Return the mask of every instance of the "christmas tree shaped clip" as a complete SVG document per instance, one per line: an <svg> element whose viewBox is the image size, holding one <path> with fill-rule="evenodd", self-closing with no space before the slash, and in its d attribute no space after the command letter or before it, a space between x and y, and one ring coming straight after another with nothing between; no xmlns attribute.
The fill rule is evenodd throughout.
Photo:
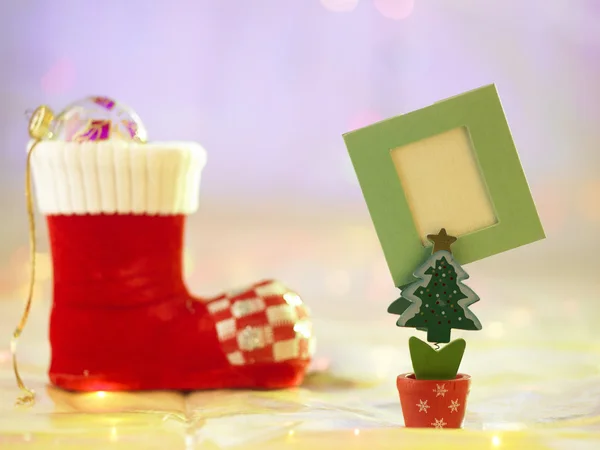
<svg viewBox="0 0 600 450"><path fill-rule="evenodd" d="M388 312L399 316L397 326L414 328L427 333L427 341L434 344L436 349L415 337L409 338L409 346L414 373L398 375L397 383L406 426L413 427L461 428L471 378L467 375L457 373L466 347L465 339L456 339L450 343L451 329L480 330L482 325L468 307L480 299L463 281L470 277L453 258L450 245L458 239L447 234L445 228L435 235L428 235L428 239L434 243L432 254L413 274L419 279L401 289L401 297L389 306ZM448 344L439 350L439 343ZM433 414L425 414L430 407ZM432 416L436 416L434 421L430 420Z"/></svg>

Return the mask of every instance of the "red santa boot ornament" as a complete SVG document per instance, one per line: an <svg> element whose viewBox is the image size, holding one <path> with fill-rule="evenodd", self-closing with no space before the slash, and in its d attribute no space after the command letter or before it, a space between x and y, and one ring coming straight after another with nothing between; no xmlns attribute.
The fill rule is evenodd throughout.
<svg viewBox="0 0 600 450"><path fill-rule="evenodd" d="M226 292L211 298L197 298L189 293L182 278L182 254L185 218L198 209L198 196L201 173L206 161L206 151L199 144L178 142L148 143L142 123L132 111L109 98L91 97L72 105L56 117L48 107L38 107L31 119L27 177L31 230L34 244L33 206L29 168L34 182L38 209L46 216L53 264L53 302L50 325L51 363L48 377L55 386L74 391L158 390L195 390L225 388L275 389L296 386L302 381L313 350L314 339L306 307L298 294L277 281L262 281L235 292ZM23 319L15 331L12 347L18 384L26 394L22 402L33 401L33 392L26 388L19 375L16 362L16 342L26 323L29 301Z"/></svg>

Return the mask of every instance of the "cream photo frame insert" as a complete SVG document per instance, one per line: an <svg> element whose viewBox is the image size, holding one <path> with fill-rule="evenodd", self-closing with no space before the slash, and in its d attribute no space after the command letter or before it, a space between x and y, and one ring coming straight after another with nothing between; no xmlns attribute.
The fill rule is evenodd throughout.
<svg viewBox="0 0 600 450"><path fill-rule="evenodd" d="M400 180L419 236L424 246L429 244L427 236L433 230L445 228L450 235L458 237L496 224L497 220L491 199L479 167L468 131L464 126L391 150L391 156Z"/></svg>

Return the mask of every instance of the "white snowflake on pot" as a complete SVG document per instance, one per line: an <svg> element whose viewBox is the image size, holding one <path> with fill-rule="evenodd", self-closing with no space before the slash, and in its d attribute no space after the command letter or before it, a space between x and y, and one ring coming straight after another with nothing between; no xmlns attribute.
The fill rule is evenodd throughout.
<svg viewBox="0 0 600 450"><path fill-rule="evenodd" d="M460 407L460 403L459 403L458 399L454 400L451 400L451 404L447 407L450 409L450 412L458 412L458 408Z"/></svg>
<svg viewBox="0 0 600 450"><path fill-rule="evenodd" d="M432 426L437 429L443 429L446 424L443 418L439 419L435 419L434 417L434 422L431 423Z"/></svg>
<svg viewBox="0 0 600 450"><path fill-rule="evenodd" d="M445 388L445 384L436 384L436 388L432 391L436 393L436 397L443 396L441 397L445 397L445 393L449 391Z"/></svg>
<svg viewBox="0 0 600 450"><path fill-rule="evenodd" d="M430 405L427 404L428 401L427 400L423 401L424 400L419 400L419 403L415 405L419 408L419 412L423 412L427 413L428 408L430 408Z"/></svg>

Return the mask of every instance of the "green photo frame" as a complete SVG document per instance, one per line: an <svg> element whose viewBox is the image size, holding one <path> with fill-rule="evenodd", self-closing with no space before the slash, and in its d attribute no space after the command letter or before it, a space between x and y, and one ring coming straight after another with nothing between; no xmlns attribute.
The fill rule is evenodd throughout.
<svg viewBox="0 0 600 450"><path fill-rule="evenodd" d="M413 270L421 264L431 252L424 235L438 232L442 226L459 238L452 248L455 259L462 265L543 239L545 235L495 86L489 85L448 99L419 110L399 116L344 134L344 139L395 285L401 287L413 281ZM450 149L467 148L459 155L450 154ZM472 165L471 171L463 174L460 167ZM413 189L406 183L411 179L420 187ZM434 217L437 207L440 211L439 218ZM431 192L423 190L423 186L430 186ZM426 173L426 167L431 167L431 174ZM460 220L468 221L464 227Z"/></svg>

